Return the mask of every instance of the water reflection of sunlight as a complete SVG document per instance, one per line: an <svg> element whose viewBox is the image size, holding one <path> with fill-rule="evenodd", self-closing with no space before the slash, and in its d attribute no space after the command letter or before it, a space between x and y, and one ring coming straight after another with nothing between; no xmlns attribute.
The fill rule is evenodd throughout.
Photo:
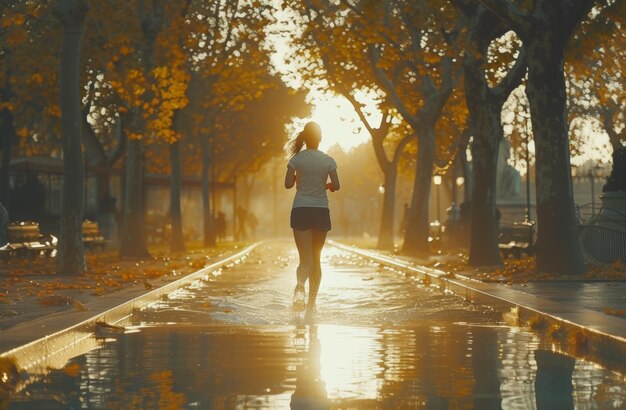
<svg viewBox="0 0 626 410"><path fill-rule="evenodd" d="M377 398L381 381L379 376L383 368L381 367L382 357L381 336L377 334L379 329L375 328L350 327L333 325L319 325L318 334L321 346L320 364L321 368L321 379L325 382L328 395L334 399L341 398Z"/></svg>

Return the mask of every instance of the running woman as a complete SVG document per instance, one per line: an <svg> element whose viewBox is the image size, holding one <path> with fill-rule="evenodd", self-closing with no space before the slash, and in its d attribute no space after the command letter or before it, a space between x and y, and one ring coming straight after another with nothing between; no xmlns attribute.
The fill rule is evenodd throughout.
<svg viewBox="0 0 626 410"><path fill-rule="evenodd" d="M327 233L331 228L330 214L326 190L333 192L339 190L340 186L335 160L318 149L322 134L320 126L314 122L308 122L296 138L289 142L287 149L290 158L287 167L285 178L285 187L289 189L296 185L296 193L292 208L290 222L299 256L299 264L297 270L297 284L294 291L293 307L296 312L302 312L305 308L305 281L309 279L309 296L306 305L307 316L311 316L315 309L316 299L322 276L320 259ZM302 149L305 144L307 149Z"/></svg>

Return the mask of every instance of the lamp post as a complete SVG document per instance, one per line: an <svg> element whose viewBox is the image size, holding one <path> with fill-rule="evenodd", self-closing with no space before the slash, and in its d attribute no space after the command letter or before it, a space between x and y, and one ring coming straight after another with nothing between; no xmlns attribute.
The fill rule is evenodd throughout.
<svg viewBox="0 0 626 410"><path fill-rule="evenodd" d="M464 183L464 176L459 176L455 178L452 184L453 190L453 201L451 207L451 213L450 217L452 221L456 222L459 217L459 213L458 196L458 191Z"/></svg>
<svg viewBox="0 0 626 410"><path fill-rule="evenodd" d="M589 177L591 184L591 198L592 212L592 216L595 216L595 178L601 178L603 175L604 166L597 164L589 170Z"/></svg>
<svg viewBox="0 0 626 410"><path fill-rule="evenodd" d="M440 222L440 186L442 182L442 176L440 175L436 175L433 177L433 181L437 188L436 187L437 203L437 222Z"/></svg>
<svg viewBox="0 0 626 410"><path fill-rule="evenodd" d="M571 175L573 180L576 179L583 180L585 177L589 179L590 183L591 193L591 213L592 217L595 216L595 179L600 178L604 176L604 166L600 164L596 164L595 166L591 167L587 173L583 175L578 175L578 167L575 165L571 165Z"/></svg>
<svg viewBox="0 0 626 410"><path fill-rule="evenodd" d="M381 216L384 220L384 212L385 203L384 205L385 200L384 196L385 192L385 186L384 184L380 184L378 188L378 192L380 195L381 200L380 203L380 208Z"/></svg>
<svg viewBox="0 0 626 410"><path fill-rule="evenodd" d="M530 128L530 123L531 117L529 104L521 115L524 119L525 127L526 129L524 141L525 141L525 153L526 175L526 201L525 218L525 222L530 222L531 218L531 211L530 188L530 157L529 146L531 129Z"/></svg>

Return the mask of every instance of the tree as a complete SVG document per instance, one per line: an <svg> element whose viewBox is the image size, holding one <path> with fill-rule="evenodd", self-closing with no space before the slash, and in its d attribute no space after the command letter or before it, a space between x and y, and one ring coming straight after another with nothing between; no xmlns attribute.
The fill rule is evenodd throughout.
<svg viewBox="0 0 626 410"><path fill-rule="evenodd" d="M215 168L216 178L220 181L233 181L240 175L253 174L259 171L270 159L283 154L284 143L286 139L285 124L289 124L294 117L304 117L310 113L310 106L305 101L304 92L295 92L289 88L277 77L271 77L268 73L268 78L263 81L272 86L258 99L245 102L242 110L223 111L216 119L216 149Z"/></svg>
<svg viewBox="0 0 626 410"><path fill-rule="evenodd" d="M384 94L378 85L369 64L366 54L355 53L354 50L365 49L367 45L364 37L354 35L349 25L341 22L346 9L340 5L327 2L320 4L310 1L293 1L289 3L291 10L301 19L304 26L302 35L290 33L292 48L296 48L295 55L306 56L306 69L298 70L305 83L312 89L318 83L326 84L326 91L340 94L350 102L363 125L370 135L378 163L384 175L384 194L377 248L382 249L394 249L394 229L396 185L398 162L405 146L415 135L402 121L385 97L378 98L375 116L381 116L377 126L363 105L356 96L360 93L379 96Z"/></svg>
<svg viewBox="0 0 626 410"><path fill-rule="evenodd" d="M2 136L2 162L0 188L0 197L9 208L9 188L10 162L12 155L21 152L32 154L57 150L60 143L59 119L60 115L58 89L48 85L59 81L59 67L56 44L60 43L59 30L50 26L56 22L49 18L53 2L2 2L0 6L0 130Z"/></svg>
<svg viewBox="0 0 626 410"><path fill-rule="evenodd" d="M125 150L127 139L123 130L124 114L111 115L109 105L98 104L98 108L93 102L94 84L92 81L87 101L82 110L83 141L85 149L86 163L96 170L96 186L97 210L99 215L112 214L115 210L115 200L112 196L110 182L110 171L121 158ZM101 113L105 110L105 114Z"/></svg>
<svg viewBox="0 0 626 410"><path fill-rule="evenodd" d="M192 25L187 23L192 1L184 1L180 7L174 11L160 39L160 66L165 68L160 77L159 86L155 91L161 102L158 108L158 116L159 124L157 129L168 129L164 126L170 122L169 132L164 136L169 145L170 169L170 220L171 224L170 251L175 252L185 251L180 197L182 189L182 168L180 144L181 133L178 122L180 111L187 105L188 101L186 94L188 84L191 76L189 72L196 50L192 47L185 47L185 41L191 34Z"/></svg>
<svg viewBox="0 0 626 410"><path fill-rule="evenodd" d="M188 33L184 20L191 3L187 1L175 1L164 3L157 1L139 1L113 5L103 1L95 5L97 13L91 24L94 28L90 39L90 50L100 50L88 54L88 64L85 68L90 91L84 112L87 132L86 146L90 163L99 167L109 168L123 153L128 139L136 141L130 143L133 148L127 156L126 171L132 173L132 178L126 178L126 189L134 194L122 205L126 213L126 222L123 226L121 253L127 256L141 257L147 254L143 232L143 204L141 175L144 171L144 155L147 147L162 142L176 146L179 135L174 128L174 114L188 102L185 95L189 75L184 66L185 55L180 44ZM99 202L108 212L114 202L110 195L107 171L99 173L98 184ZM183 248L181 216L175 212L181 208L172 203L174 224L172 246L177 249ZM172 193L180 192L180 175L173 172ZM172 148L172 158L176 160L176 150ZM172 199L180 198L173 194Z"/></svg>
<svg viewBox="0 0 626 410"><path fill-rule="evenodd" d="M307 7L316 9L314 17L321 15L324 20L322 33L317 35L320 52L306 50L310 61L323 60L331 78L331 84L343 81L337 89L351 90L355 85L371 89L371 83L386 95L385 99L410 126L419 140L412 200L403 251L412 254L423 254L429 251L428 200L435 156L435 126L457 82L458 60L452 56L447 45L458 36L458 21L456 13L445 5L436 1L419 3L396 0L383 2L342 0L338 2L306 2ZM358 73L360 69L368 74L357 74L352 81L343 73ZM392 215L390 207L386 207L385 215ZM390 194L393 195L393 184L389 182ZM380 156L382 167L388 161ZM388 233L383 231L381 236L388 237ZM389 181L393 178L393 172L389 173ZM335 73L340 73L338 81L335 77Z"/></svg>
<svg viewBox="0 0 626 410"><path fill-rule="evenodd" d="M397 174L399 162L404 149L409 142L415 138L415 134L402 130L399 126L392 132L390 132L391 120L391 116L388 111L382 116L378 127L372 126L363 111L361 104L351 94L347 93L343 95L351 102L361 121L367 130L371 137L376 159L384 176L383 191L383 203L377 247L381 249L394 250L394 242L395 205ZM389 158L385 145L391 145L390 140L398 140L391 149L391 158ZM401 130L398 134L398 127ZM396 138L400 134L401 138Z"/></svg>
<svg viewBox="0 0 626 410"><path fill-rule="evenodd" d="M144 153L143 134L147 129L144 113L136 105L133 110L132 125L134 132L129 133L129 139L126 158L126 175L125 200L123 214L123 223L120 248L120 255L126 257L145 257L149 255L146 244L144 230L143 178L144 168ZM155 46L157 37L163 25L164 15L163 5L160 0L153 0L150 5L146 5L143 0L139 2L138 15L141 25L143 40L141 44L142 70L135 73L138 78L143 80L144 84L143 90L140 94L139 104L146 110L145 117L150 115L149 108L152 102L153 96L150 86L150 75L155 66Z"/></svg>
<svg viewBox="0 0 626 410"><path fill-rule="evenodd" d="M376 20L382 21L386 30L401 28L402 31L381 36L385 41L372 42L366 47L371 66L378 81L395 107L418 136L418 152L413 191L403 250L410 254L425 254L429 252L428 238L429 234L428 207L435 154L435 126L458 81L458 74L455 68L458 62L447 47L449 42L454 41L459 29L460 22L455 18L455 13L445 7L433 8L431 4L425 3L419 6L408 2L394 2L387 7L381 7L383 15L368 19L367 25L374 25ZM414 91L417 95L406 96L406 88Z"/></svg>
<svg viewBox="0 0 626 410"><path fill-rule="evenodd" d="M572 275L583 273L586 269L576 225L569 157L569 147L564 70L564 53L567 43L575 29L592 8L594 0L536 0L531 8L525 9L506 0L479 0L502 19L521 39L527 54L528 76L526 91L530 106L533 133L536 149L536 185L538 236L536 246L537 270L543 272Z"/></svg>
<svg viewBox="0 0 626 410"><path fill-rule="evenodd" d="M246 101L258 99L269 86L263 82L270 66L268 52L264 47L265 29L271 22L274 8L271 4L259 2L233 2L220 0L211 3L201 2L196 3L197 8L192 14L201 28L191 40L198 44L198 52L192 73L189 97L190 105L196 108L194 133L200 145L202 162L201 179L204 218L203 229L205 245L214 246L216 239L211 202L211 171L217 150L217 131L215 127L217 116L224 111L241 109Z"/></svg>
<svg viewBox="0 0 626 410"><path fill-rule="evenodd" d="M79 86L80 66L79 60L81 39L88 7L87 0L58 0L55 10L55 14L63 26L63 38L60 61L60 70L61 124L64 160L64 173L58 253L57 258L57 274L82 274L85 269L84 251L82 237L82 227L84 204L84 166L81 143L80 96Z"/></svg>
<svg viewBox="0 0 626 410"><path fill-rule="evenodd" d="M501 265L498 243L498 227L496 215L496 181L499 144L503 136L501 120L502 107L512 90L518 86L526 70L524 51L519 52L515 64L499 79L496 73L504 67L512 65L514 47L506 47L506 42L510 45L513 41L509 38L504 40L504 44L495 43L495 49L505 50L500 55L489 58L490 45L505 34L508 29L493 13L481 6L462 1L456 1L468 18L468 47L464 60L464 74L465 94L470 114L471 133L474 137L471 147L473 161L472 176L473 180L472 195L470 250L469 264L474 266L489 265Z"/></svg>
<svg viewBox="0 0 626 410"><path fill-rule="evenodd" d="M573 38L566 50L566 65L569 112L574 136L587 136L589 124L598 133L606 132L614 152L626 142L626 73L624 64L626 59L626 35L623 28L626 23L626 3L618 1L613 1L596 7L592 17L586 19L574 34ZM577 121L584 127L575 127ZM574 152L578 148L575 143Z"/></svg>

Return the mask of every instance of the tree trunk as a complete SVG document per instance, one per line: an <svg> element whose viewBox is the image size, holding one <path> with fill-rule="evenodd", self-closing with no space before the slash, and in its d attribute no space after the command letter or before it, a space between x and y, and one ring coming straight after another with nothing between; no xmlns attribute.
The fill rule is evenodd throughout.
<svg viewBox="0 0 626 410"><path fill-rule="evenodd" d="M88 9L86 1L74 0L58 0L56 12L63 25L63 34L61 52L60 70L61 122L64 169L58 251L57 258L57 274L70 274L75 275L84 273L85 269L84 249L82 234L82 226L84 206L84 194L85 180L81 138L80 85L80 58L81 38L83 33L86 14Z"/></svg>
<svg viewBox="0 0 626 410"><path fill-rule="evenodd" d="M83 135L83 139L86 157L88 165L96 167L96 173L97 219L100 230L105 239L109 240L111 244L117 245L117 228L115 219L116 205L117 199L112 197L111 192L110 180L111 176L110 171L113 166L121 156L125 149L126 139L123 133L123 124L121 115L116 125L116 144L108 154L102 143L98 138L94 129L87 119L91 108L91 101L83 109L82 115Z"/></svg>
<svg viewBox="0 0 626 410"><path fill-rule="evenodd" d="M171 225L170 252L181 252L185 250L182 221L181 202L180 203L182 178L180 147L180 142L177 141L169 145L171 173L170 194L170 211Z"/></svg>
<svg viewBox="0 0 626 410"><path fill-rule="evenodd" d="M388 166L384 173L384 188L382 214L377 247L379 249L394 250L394 231L395 209L395 200L397 173L397 166Z"/></svg>
<svg viewBox="0 0 626 410"><path fill-rule="evenodd" d="M144 230L143 166L143 141L136 139L128 141L126 160L126 171L125 195L123 215L123 223L120 248L120 257L141 258L150 257L146 244Z"/></svg>
<svg viewBox="0 0 626 410"><path fill-rule="evenodd" d="M8 237L7 226L9 222L9 218L8 211L0 200L0 246L4 246L8 241Z"/></svg>
<svg viewBox="0 0 626 410"><path fill-rule="evenodd" d="M562 47L550 34L526 41L528 54L528 83L526 91L529 100L536 153L536 186L538 233L536 249L538 271L557 274L576 275L585 272L586 268L578 235L575 214L570 166L570 156L566 104L566 93L564 77L564 60Z"/></svg>
<svg viewBox="0 0 626 410"><path fill-rule="evenodd" d="M469 266L481 266L502 265L498 244L498 223L496 215L496 185L498 153L500 140L504 137L500 119L503 99L495 97L487 84L482 66L489 42L481 40L482 46L479 51L480 58L467 57L465 64L465 91L472 129L474 137L471 147L472 153L472 190L470 236L470 247Z"/></svg>
<svg viewBox="0 0 626 410"><path fill-rule="evenodd" d="M498 225L496 205L497 167L499 144L503 137L501 121L502 106L514 88L519 85L526 71L526 60L524 50L520 50L515 63L500 82L492 87L488 84L485 70L488 63L488 49L493 40L501 36L508 30L497 15L473 2L456 0L456 4L468 18L470 48L464 60L465 92L467 104L470 115L470 129L474 139L472 145L472 178L466 178L466 193L471 191L471 220L469 265L474 266L502 265L498 244Z"/></svg>
<svg viewBox="0 0 626 410"><path fill-rule="evenodd" d="M413 194L409 211L408 221L403 248L403 252L411 255L420 256L428 255L430 251L428 239L429 235L429 202L431 182L435 151L434 138L435 133L434 128L434 121L428 123L424 128L418 143L418 151L415 176L413 190Z"/></svg>
<svg viewBox="0 0 626 410"><path fill-rule="evenodd" d="M203 220L204 246L216 246L216 235L213 214L211 207L210 170L211 172L212 158L209 136L200 136L200 140L202 160L201 181L203 208Z"/></svg>
<svg viewBox="0 0 626 410"><path fill-rule="evenodd" d="M110 174L107 172L101 172L104 171L99 169L95 177L97 202L98 208L97 207L98 214L112 212L111 207L112 195L111 197L110 178Z"/></svg>
<svg viewBox="0 0 626 410"><path fill-rule="evenodd" d="M462 175L464 179L464 191L463 202L471 202L472 198L473 183L472 172L472 167L470 161L468 161L467 154L466 150L467 146L465 146L460 154L461 166L462 171Z"/></svg>
<svg viewBox="0 0 626 410"><path fill-rule="evenodd" d="M3 142L3 148L2 163L0 171L1 175L0 182L0 202L6 205L6 208L9 209L10 193L10 164L12 148L12 142L15 141L16 134L14 124L14 117L10 110L5 108L0 111L0 131L2 134Z"/></svg>
<svg viewBox="0 0 626 410"><path fill-rule="evenodd" d="M500 123L500 111L497 104L490 104L485 101L471 101L469 90L467 96L470 109L474 134L472 145L473 168L472 173L473 178L471 212L470 251L469 266L479 266L502 265L500 256L497 237L498 233L498 224L496 214L496 174L499 143L502 137L502 129Z"/></svg>
<svg viewBox="0 0 626 410"><path fill-rule="evenodd" d="M126 162L126 176L123 231L121 236L120 257L143 258L150 256L147 248L144 228L145 204L144 194L145 188L143 184L144 162L144 143L142 139L133 139L128 142ZM145 8L144 2L140 2L137 10L141 25L143 40L141 46L143 71L146 78L150 78L150 72L155 66L155 45L156 39L162 27L164 14L162 1L153 0L150 8ZM132 121L135 132L146 133L146 126L143 113L138 110L134 113ZM153 91L149 88L142 96L143 103L149 103L154 97Z"/></svg>

